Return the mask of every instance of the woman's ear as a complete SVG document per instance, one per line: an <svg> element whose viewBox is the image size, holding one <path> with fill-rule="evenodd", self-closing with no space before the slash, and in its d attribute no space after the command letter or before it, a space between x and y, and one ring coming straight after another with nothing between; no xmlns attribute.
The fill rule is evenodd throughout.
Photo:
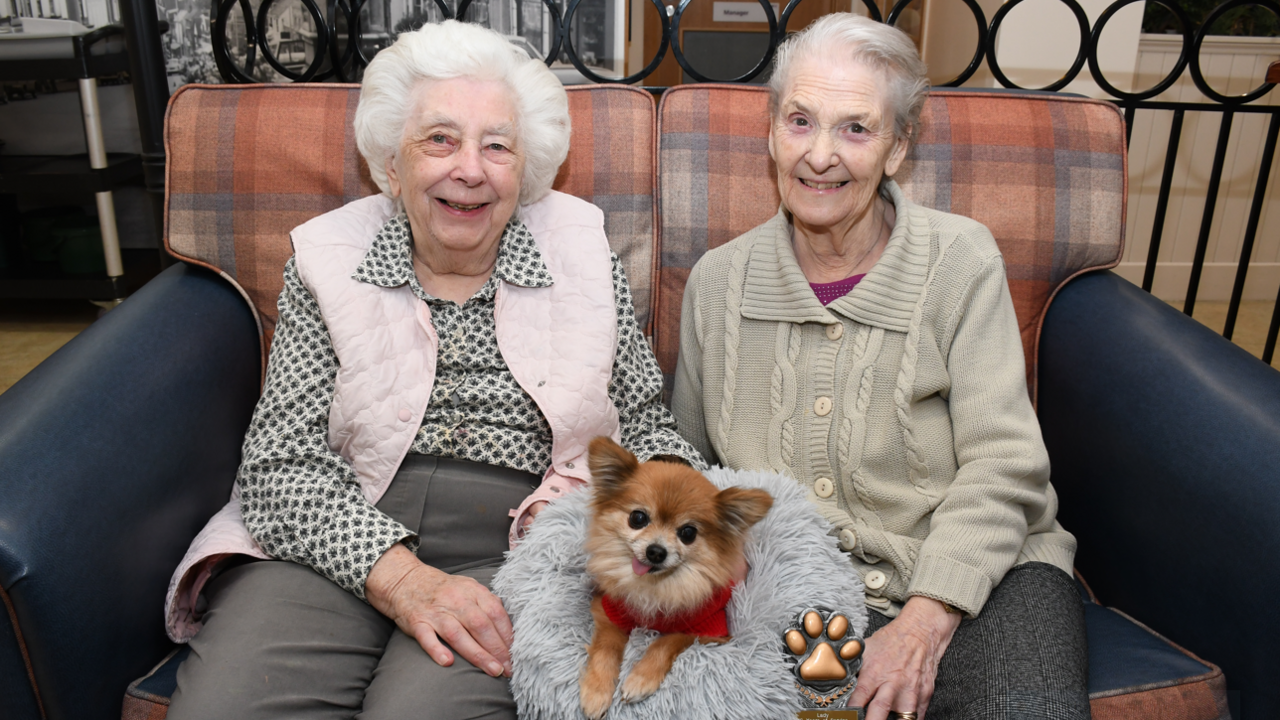
<svg viewBox="0 0 1280 720"><path fill-rule="evenodd" d="M904 135L895 138L893 147L886 162L884 172L885 177L892 177L900 167L905 158L910 144L910 138L914 130L914 127L908 127Z"/></svg>
<svg viewBox="0 0 1280 720"><path fill-rule="evenodd" d="M388 189L392 198L398 198L401 193L401 187L395 165L395 157L394 155L386 159L385 167L388 184Z"/></svg>
<svg viewBox="0 0 1280 720"><path fill-rule="evenodd" d="M601 436L594 439L589 446L589 466L592 476L592 483L596 490L598 498L610 497L620 491L628 479L637 469L639 464L636 457L607 436Z"/></svg>

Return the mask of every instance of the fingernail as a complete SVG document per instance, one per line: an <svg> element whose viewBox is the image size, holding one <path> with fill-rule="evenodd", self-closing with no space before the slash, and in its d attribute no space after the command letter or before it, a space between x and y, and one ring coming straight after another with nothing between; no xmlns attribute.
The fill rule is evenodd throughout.
<svg viewBox="0 0 1280 720"><path fill-rule="evenodd" d="M492 676L496 677L502 674L503 667L495 663L489 665L488 673Z"/></svg>

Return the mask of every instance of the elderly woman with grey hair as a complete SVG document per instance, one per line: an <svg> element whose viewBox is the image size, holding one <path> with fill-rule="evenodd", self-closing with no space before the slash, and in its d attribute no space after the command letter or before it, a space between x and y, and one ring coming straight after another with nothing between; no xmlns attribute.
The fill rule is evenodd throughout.
<svg viewBox="0 0 1280 720"><path fill-rule="evenodd" d="M516 717L509 689L511 622L488 584L513 541L545 504L589 481L586 447L595 436L610 435L643 459L657 456L701 466L700 455L676 433L673 416L661 405L662 375L637 325L626 277L606 241L600 209L550 189L570 140L567 95L552 73L489 30L450 21L403 35L368 65L355 121L357 143L382 194L348 204L294 229L263 395L247 432L233 499L197 537L174 577L167 609L169 634L192 649L180 669L169 718L403 718Z"/></svg>
<svg viewBox="0 0 1280 720"><path fill-rule="evenodd" d="M1083 612L1071 575L1076 540L1055 521L1057 506L1047 455L1025 384L1023 351L1001 254L989 231L975 221L913 205L893 181L916 131L928 90L924 67L908 37L889 26L850 14L825 16L781 46L771 80L769 150L776 166L782 209L773 219L707 254L693 268L686 287L673 407L682 433L709 460L731 467L788 473L804 486L863 579L871 615L863 667L849 703L868 707L868 720L884 720L891 712L909 718L1089 718Z"/></svg>

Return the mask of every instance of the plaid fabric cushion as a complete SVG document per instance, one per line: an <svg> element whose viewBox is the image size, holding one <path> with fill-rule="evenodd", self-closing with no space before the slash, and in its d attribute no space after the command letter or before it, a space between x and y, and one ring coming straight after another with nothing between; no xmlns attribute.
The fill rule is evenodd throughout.
<svg viewBox="0 0 1280 720"><path fill-rule="evenodd" d="M359 96L359 86L334 84L284 84L280 85L186 85L170 101L166 127L167 173L166 246L178 258L215 269L239 285L259 315L263 331L264 358L273 332L284 263L293 254L288 232L302 222L377 191L355 146L352 123ZM568 89L573 127L570 153L554 187L594 202L604 210L610 243L628 272L641 327L648 327L653 292L654 244L654 102L647 92L620 86L589 86Z"/></svg>
<svg viewBox="0 0 1280 720"><path fill-rule="evenodd" d="M1127 171L1122 116L1113 105L1100 101L1042 95L935 91L926 105L919 135L896 178L907 196L921 205L977 219L991 229L1004 255L1027 358L1028 383L1035 397L1036 340L1049 299L1065 280L1086 270L1115 266L1121 253ZM770 218L780 203L768 147L767 89L724 85L687 85L667 91L659 108L660 275L655 334L657 354L665 373L673 373L678 354L680 306L689 270L702 254Z"/></svg>

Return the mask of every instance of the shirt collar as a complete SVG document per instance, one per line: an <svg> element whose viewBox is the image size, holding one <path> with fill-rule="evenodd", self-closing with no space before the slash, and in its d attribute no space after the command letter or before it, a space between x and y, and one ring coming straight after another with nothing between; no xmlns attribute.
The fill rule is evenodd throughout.
<svg viewBox="0 0 1280 720"><path fill-rule="evenodd" d="M905 332L926 279L931 258L930 231L927 219L916 205L907 200L895 182L887 179L881 192L895 207L896 221L885 250L880 259L851 292L823 307L800 268L792 244L792 227L783 210L762 226L760 238L752 245L742 301L742 316L769 321L835 323L835 313L864 324Z"/></svg>
<svg viewBox="0 0 1280 720"><path fill-rule="evenodd" d="M413 267L412 252L412 231L406 214L402 212L387 221L377 233L371 246L351 277L355 280L387 288L416 284L417 280ZM534 288L549 287L555 282L546 265L534 237L519 219L513 217L506 226L499 242L498 254L492 277L512 285Z"/></svg>

